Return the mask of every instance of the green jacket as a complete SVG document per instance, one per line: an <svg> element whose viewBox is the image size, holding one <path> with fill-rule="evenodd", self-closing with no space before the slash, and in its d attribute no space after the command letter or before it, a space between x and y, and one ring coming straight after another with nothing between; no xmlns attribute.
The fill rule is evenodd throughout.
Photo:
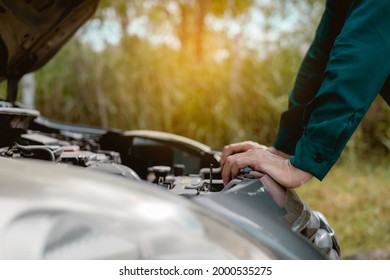
<svg viewBox="0 0 390 280"><path fill-rule="evenodd" d="M380 93L389 104L390 98L390 0L327 0L326 8L316 33L315 38L302 63L289 99L289 109L282 114L279 131L273 147L292 155L290 160L293 165L312 174L322 180L340 156L342 151L376 96Z"/></svg>

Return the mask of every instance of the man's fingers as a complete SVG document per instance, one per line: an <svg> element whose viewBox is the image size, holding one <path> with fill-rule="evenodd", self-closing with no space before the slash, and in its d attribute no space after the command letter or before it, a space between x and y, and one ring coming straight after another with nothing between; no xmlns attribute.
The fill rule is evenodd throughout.
<svg viewBox="0 0 390 280"><path fill-rule="evenodd" d="M246 149L247 144L244 143L246 142L241 142L243 143L238 143L232 144L225 146L223 151L220 163L221 168L223 168L226 162L226 159L230 156L237 153L244 152Z"/></svg>
<svg viewBox="0 0 390 280"><path fill-rule="evenodd" d="M220 162L220 167L223 169L226 162L226 159L233 154L245 152L251 149L267 149L267 147L258 143L251 141L246 141L244 142L236 143L225 146L223 150Z"/></svg>
<svg viewBox="0 0 390 280"><path fill-rule="evenodd" d="M244 167L240 167L242 163L242 160L239 160L241 154L239 155L235 154L228 157L227 157L224 168L222 170L222 175L223 181L225 185L238 175L240 169Z"/></svg>
<svg viewBox="0 0 390 280"><path fill-rule="evenodd" d="M224 166L222 170L222 178L225 185L231 181L234 177L234 175L233 175L236 162L234 158L236 157L233 155L231 155L226 158L226 160Z"/></svg>
<svg viewBox="0 0 390 280"><path fill-rule="evenodd" d="M252 149L241 153L235 154L228 157L227 158L225 162L224 168L222 170L222 177L225 185L238 175L239 175L241 169L246 168L244 167L249 167L253 169L254 167L253 163L258 159L258 153L256 153L256 149Z"/></svg>

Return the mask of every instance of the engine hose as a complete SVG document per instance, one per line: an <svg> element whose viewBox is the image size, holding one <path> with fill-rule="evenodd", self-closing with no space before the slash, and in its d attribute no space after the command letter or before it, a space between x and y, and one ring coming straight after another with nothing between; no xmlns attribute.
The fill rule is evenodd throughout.
<svg viewBox="0 0 390 280"><path fill-rule="evenodd" d="M16 143L16 147L21 151L24 152L26 157L31 157L35 156L40 159L46 160L54 162L56 161L55 153L49 148L44 146L36 146L38 145L30 146L26 146L20 145ZM56 153L58 152L56 149ZM33 156L30 155L33 154Z"/></svg>

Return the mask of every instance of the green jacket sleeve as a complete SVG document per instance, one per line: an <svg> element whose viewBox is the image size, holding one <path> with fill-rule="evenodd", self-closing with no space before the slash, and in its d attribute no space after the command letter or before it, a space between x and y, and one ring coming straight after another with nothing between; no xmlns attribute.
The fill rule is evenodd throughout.
<svg viewBox="0 0 390 280"><path fill-rule="evenodd" d="M297 76L294 87L289 96L289 109L283 113L281 117L279 131L274 144L274 147L291 155L295 155L295 148L303 133L303 118L306 107L316 94L321 85L322 79L331 49L337 36L340 32L344 23L349 4L334 3L338 1L327 1L326 8L319 25L314 39L302 63Z"/></svg>
<svg viewBox="0 0 390 280"><path fill-rule="evenodd" d="M293 165L312 174L321 181L337 160L345 146L371 104L387 81L390 73L390 63L387 58L390 53L390 3L386 0L352 0L348 1L328 0L325 12L317 32L316 37L303 62L289 100L289 109L282 114L280 129L274 147L293 155L290 160Z"/></svg>

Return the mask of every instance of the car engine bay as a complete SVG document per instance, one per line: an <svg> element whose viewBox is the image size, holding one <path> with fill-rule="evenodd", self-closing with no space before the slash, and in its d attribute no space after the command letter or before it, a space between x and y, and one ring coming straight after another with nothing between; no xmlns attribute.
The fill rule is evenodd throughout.
<svg viewBox="0 0 390 280"><path fill-rule="evenodd" d="M180 136L154 131L132 131L108 130L57 123L41 117L39 111L18 107L6 101L0 101L0 157L18 160L39 160L48 161L60 167L75 166L115 175L134 181L145 181L195 201L206 206L213 204L228 206L239 214L258 224L263 222L256 217L256 208L266 205L277 214L277 218L283 220L294 232L298 232L310 241L331 259L339 259L340 251L336 235L326 219L321 213L311 210L298 196L294 191L284 189L265 176L260 179L246 171L226 186L223 185L219 163L220 152L200 143Z"/></svg>

